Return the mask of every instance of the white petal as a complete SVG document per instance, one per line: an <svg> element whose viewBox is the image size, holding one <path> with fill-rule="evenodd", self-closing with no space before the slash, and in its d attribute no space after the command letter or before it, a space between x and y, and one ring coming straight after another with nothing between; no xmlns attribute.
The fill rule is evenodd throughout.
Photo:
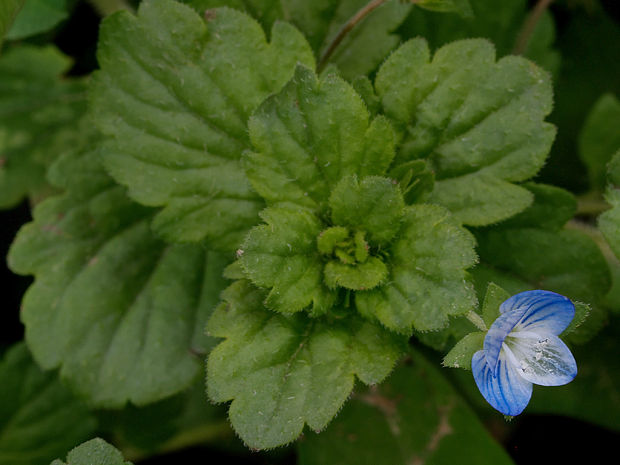
<svg viewBox="0 0 620 465"><path fill-rule="evenodd" d="M573 380L577 373L577 366L574 358L568 347L555 335L548 333L535 333L529 331L518 333L512 333L504 341L509 350L514 356L519 374L525 379L535 384L546 386L557 386L566 384Z"/></svg>

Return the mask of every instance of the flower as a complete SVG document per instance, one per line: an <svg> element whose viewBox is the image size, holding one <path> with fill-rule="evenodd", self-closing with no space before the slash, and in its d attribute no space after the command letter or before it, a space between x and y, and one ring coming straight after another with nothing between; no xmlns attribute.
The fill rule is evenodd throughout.
<svg viewBox="0 0 620 465"><path fill-rule="evenodd" d="M548 291L535 290L515 294L500 305L500 315L491 326L484 340L483 349L476 352L472 358L472 370L475 381L483 397L497 410L506 415L514 416L520 414L528 404L531 397L533 384L548 386L557 386L567 384L575 378L577 371L575 359L567 346L557 337L571 322L575 313L574 305L567 297Z"/></svg>

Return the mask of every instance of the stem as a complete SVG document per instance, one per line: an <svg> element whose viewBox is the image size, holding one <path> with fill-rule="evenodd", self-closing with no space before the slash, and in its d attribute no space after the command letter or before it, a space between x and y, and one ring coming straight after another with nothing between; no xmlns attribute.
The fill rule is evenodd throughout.
<svg viewBox="0 0 620 465"><path fill-rule="evenodd" d="M323 70L332 54L348 33L371 12L387 1L388 0L373 0L362 8L351 18L344 24L322 55L317 66L317 72L319 73Z"/></svg>
<svg viewBox="0 0 620 465"><path fill-rule="evenodd" d="M466 316L469 321L473 323L476 327L482 331L488 331L488 328L487 328L485 323L481 316L471 309L468 314Z"/></svg>
<svg viewBox="0 0 620 465"><path fill-rule="evenodd" d="M512 53L515 55L519 55L523 54L540 19L545 11L553 0L539 0L533 9L528 15L517 37Z"/></svg>
<svg viewBox="0 0 620 465"><path fill-rule="evenodd" d="M104 17L109 15L117 11L121 10L125 10L133 12L134 10L130 4L125 0L88 0L91 4L100 15Z"/></svg>
<svg viewBox="0 0 620 465"><path fill-rule="evenodd" d="M583 216L596 217L610 208L610 206L603 198L599 193L595 193L597 194L591 195L579 196L577 200L577 210L576 214Z"/></svg>

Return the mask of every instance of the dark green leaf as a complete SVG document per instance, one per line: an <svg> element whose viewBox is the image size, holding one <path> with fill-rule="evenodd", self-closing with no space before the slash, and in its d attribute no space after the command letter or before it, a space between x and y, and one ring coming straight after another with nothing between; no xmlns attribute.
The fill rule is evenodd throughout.
<svg viewBox="0 0 620 465"><path fill-rule="evenodd" d="M19 344L7 350L0 364L0 449L0 463L14 465L37 465L48 462L90 436L96 427L96 421L85 405L74 397L60 382L55 373L43 372L34 362L24 344Z"/></svg>
<svg viewBox="0 0 620 465"><path fill-rule="evenodd" d="M416 0L414 3L421 8L438 12L447 12L456 13L465 18L470 18L474 16L472 8L468 0Z"/></svg>
<svg viewBox="0 0 620 465"><path fill-rule="evenodd" d="M15 40L20 39L45 32L52 29L62 21L68 17L66 0L26 0L21 10L15 19L12 26L5 37L10 40Z"/></svg>
<svg viewBox="0 0 620 465"><path fill-rule="evenodd" d="M0 8L0 47L2 44L2 42L6 35L19 11L23 6L26 0L4 0Z"/></svg>

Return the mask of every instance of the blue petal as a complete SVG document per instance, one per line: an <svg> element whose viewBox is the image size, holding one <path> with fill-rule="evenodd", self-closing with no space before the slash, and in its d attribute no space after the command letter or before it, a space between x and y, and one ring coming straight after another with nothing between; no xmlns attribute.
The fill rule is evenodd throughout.
<svg viewBox="0 0 620 465"><path fill-rule="evenodd" d="M532 394L532 383L520 376L516 369L512 364L507 362L503 351L498 360L498 367L497 376L494 376L490 368L486 362L484 351L477 351L472 358L472 369L475 381L481 393L488 403L497 410L506 415L514 416L520 414L528 404Z"/></svg>
<svg viewBox="0 0 620 465"><path fill-rule="evenodd" d="M553 292L540 290L521 292L513 296L506 300L500 307L500 312L503 314L518 311L524 313L520 322L516 325L515 330L525 330L535 332L543 332L558 335L569 325L573 318L575 313L575 309L573 303L567 298L559 294Z"/></svg>
<svg viewBox="0 0 620 465"><path fill-rule="evenodd" d="M513 332L506 340L509 361L514 355L514 362L518 367L520 375L525 379L535 384L546 386L557 386L566 384L572 381L577 374L577 366L574 358L568 347L556 336L551 334L537 334L529 331L525 333Z"/></svg>
<svg viewBox="0 0 620 465"><path fill-rule="evenodd" d="M522 310L518 309L501 314L490 327L485 337L483 345L483 349L486 357L486 361L495 376L497 369L497 364L503 342L506 337L520 320L527 309L524 307Z"/></svg>

